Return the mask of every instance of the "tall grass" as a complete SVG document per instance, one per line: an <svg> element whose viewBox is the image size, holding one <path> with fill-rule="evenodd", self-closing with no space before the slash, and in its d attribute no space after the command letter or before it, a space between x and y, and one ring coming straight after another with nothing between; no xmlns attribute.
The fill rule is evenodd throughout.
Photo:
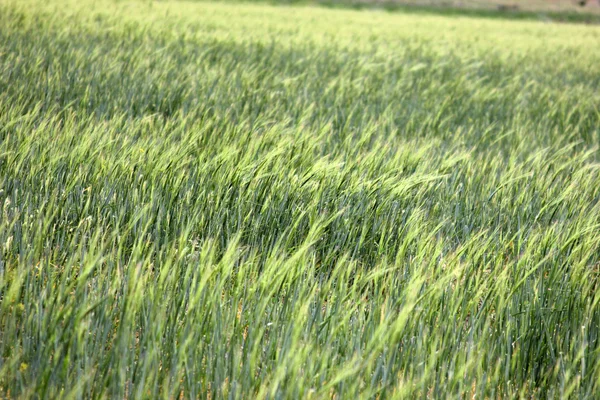
<svg viewBox="0 0 600 400"><path fill-rule="evenodd" d="M299 8L178 2L56 1L0 1L0 398L27 398L445 398L593 398L599 391L600 169L598 147L600 140L600 29L593 27Z"/></svg>

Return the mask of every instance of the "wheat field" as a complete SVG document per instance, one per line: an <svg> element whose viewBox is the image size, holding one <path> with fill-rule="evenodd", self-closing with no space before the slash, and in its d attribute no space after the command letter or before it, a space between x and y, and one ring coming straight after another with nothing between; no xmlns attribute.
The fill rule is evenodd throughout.
<svg viewBox="0 0 600 400"><path fill-rule="evenodd" d="M595 398L600 392L600 203L600 27L539 22L266 5L185 1L48 0L0 1L0 398L147 398L264 399L333 398Z"/></svg>

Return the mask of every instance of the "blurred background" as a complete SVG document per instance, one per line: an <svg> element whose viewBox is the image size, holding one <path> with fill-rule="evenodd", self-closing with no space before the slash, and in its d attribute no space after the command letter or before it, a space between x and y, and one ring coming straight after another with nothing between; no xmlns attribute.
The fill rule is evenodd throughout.
<svg viewBox="0 0 600 400"><path fill-rule="evenodd" d="M510 17L527 17L536 16L542 19L546 17L553 20L561 20L571 22L581 22L598 23L598 16L600 16L600 0L271 0L276 3L313 3L335 7L345 7L379 9L399 9L464 14L476 14L489 16Z"/></svg>

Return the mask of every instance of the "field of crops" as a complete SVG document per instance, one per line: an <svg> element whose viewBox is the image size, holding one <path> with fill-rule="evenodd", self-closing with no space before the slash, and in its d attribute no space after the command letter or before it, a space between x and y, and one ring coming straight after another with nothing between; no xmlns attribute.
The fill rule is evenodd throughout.
<svg viewBox="0 0 600 400"><path fill-rule="evenodd" d="M394 13L182 1L51 0L0 0L0 398L455 398L593 398L600 393L600 28L591 26Z"/></svg>

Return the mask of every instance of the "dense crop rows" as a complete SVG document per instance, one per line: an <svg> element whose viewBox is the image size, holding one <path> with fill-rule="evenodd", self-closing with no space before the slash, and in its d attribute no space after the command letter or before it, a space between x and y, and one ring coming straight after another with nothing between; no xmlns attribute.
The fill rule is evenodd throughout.
<svg viewBox="0 0 600 400"><path fill-rule="evenodd" d="M258 398L450 397L592 397L600 391L599 285L600 271L600 29L595 27L300 8L182 2L54 1L0 1L0 397L147 398Z"/></svg>

